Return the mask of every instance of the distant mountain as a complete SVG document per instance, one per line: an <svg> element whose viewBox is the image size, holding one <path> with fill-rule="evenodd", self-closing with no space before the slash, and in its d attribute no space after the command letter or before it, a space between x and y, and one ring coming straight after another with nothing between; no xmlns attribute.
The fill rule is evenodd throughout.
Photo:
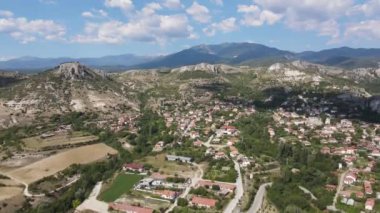
<svg viewBox="0 0 380 213"><path fill-rule="evenodd" d="M25 57L17 58L5 61L0 61L0 69L7 70L12 70L27 71L31 72L35 71L37 72L42 71L55 66L62 63L76 61L87 66L95 68L99 68L113 71L118 70L122 70L134 65L148 62L155 59L160 57L141 56L137 56L132 54L125 54L123 55L106 56L97 58L71 58L67 57L55 58L51 58Z"/></svg>
<svg viewBox="0 0 380 213"><path fill-rule="evenodd" d="M183 66L192 65L203 63L207 63L211 64L220 63L235 65L250 63L255 60L258 61L269 58L284 58L293 57L295 53L265 46L260 44L250 43L224 43L217 45L199 45L161 58L150 62L141 64L136 66L138 68L171 68Z"/></svg>
<svg viewBox="0 0 380 213"><path fill-rule="evenodd" d="M359 48L358 49L346 47L342 47L340 48L336 48L319 51L318 52L310 51L304 52L297 54L298 59L299 58L310 62L317 63L331 66L335 66L343 68L347 68L352 69L350 68L369 67L376 67L380 61L380 49L376 49L372 48L371 49Z"/></svg>
<svg viewBox="0 0 380 213"><path fill-rule="evenodd" d="M48 58L26 57L18 58L6 61L0 61L0 69L6 70L33 71L38 72L55 66L61 63L76 61L92 68L96 68L109 71L120 71L132 69L169 68L174 68L202 63L213 64L242 65L257 66L270 66L271 64L279 62L284 63L300 59L306 61L319 64L338 67L347 69L362 68L377 68L380 61L380 49L367 49L361 48L357 49L346 47L336 48L319 51L308 51L299 53L283 50L254 43L223 43L214 45L198 45L169 55L156 57L142 56L138 56L130 54L107 56L96 58Z"/></svg>

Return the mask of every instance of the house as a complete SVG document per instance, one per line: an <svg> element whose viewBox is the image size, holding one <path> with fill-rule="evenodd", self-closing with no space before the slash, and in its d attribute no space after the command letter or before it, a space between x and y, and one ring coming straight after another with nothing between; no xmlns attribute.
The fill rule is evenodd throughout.
<svg viewBox="0 0 380 213"><path fill-rule="evenodd" d="M140 173L144 172L144 166L143 164L135 163L130 163L128 164L124 164L123 166L123 170L126 171L138 172Z"/></svg>
<svg viewBox="0 0 380 213"><path fill-rule="evenodd" d="M185 163L190 163L192 162L192 158L190 157L179 156L173 155L167 155L166 158L168 161L177 161Z"/></svg>
<svg viewBox="0 0 380 213"><path fill-rule="evenodd" d="M344 183L348 185L350 185L357 181L357 175L353 172L348 172L344 178Z"/></svg>
<svg viewBox="0 0 380 213"><path fill-rule="evenodd" d="M196 196L192 197L190 204L198 207L213 208L216 206L217 200L213 199L200 197Z"/></svg>
<svg viewBox="0 0 380 213"><path fill-rule="evenodd" d="M327 184L326 186L325 184L325 189L330 192L332 192L336 191L337 187L336 185Z"/></svg>
<svg viewBox="0 0 380 213"><path fill-rule="evenodd" d="M172 200L176 199L178 196L179 195L178 192L169 190L155 190L153 193L160 196L162 198Z"/></svg>
<svg viewBox="0 0 380 213"><path fill-rule="evenodd" d="M365 203L365 209L371 211L372 211L375 205L375 199L373 198L368 198Z"/></svg>
<svg viewBox="0 0 380 213"><path fill-rule="evenodd" d="M232 135L236 133L237 133L237 131L236 127L232 126L223 126L221 129L223 134Z"/></svg>
<svg viewBox="0 0 380 213"><path fill-rule="evenodd" d="M153 209L143 207L133 206L126 203L110 203L109 205L109 209L127 213L153 213Z"/></svg>
<svg viewBox="0 0 380 213"><path fill-rule="evenodd" d="M372 186L370 181L364 181L364 189L366 194L369 195L373 194Z"/></svg>
<svg viewBox="0 0 380 213"><path fill-rule="evenodd" d="M162 141L158 141L160 142L156 143L152 151L155 152L159 152L163 151L164 147L164 142Z"/></svg>
<svg viewBox="0 0 380 213"><path fill-rule="evenodd" d="M213 157L213 158L217 160L222 159L223 159L227 158L226 154L224 152L220 151L218 153L217 151Z"/></svg>
<svg viewBox="0 0 380 213"><path fill-rule="evenodd" d="M331 152L329 147L325 146L323 148L322 147L320 152L323 154L330 154Z"/></svg>
<svg viewBox="0 0 380 213"><path fill-rule="evenodd" d="M197 147L202 147L203 143L202 141L198 140L197 140L193 142L193 145Z"/></svg>
<svg viewBox="0 0 380 213"><path fill-rule="evenodd" d="M199 180L195 187L200 187L211 188L213 186L217 186L221 189L219 190L225 190L229 192L233 192L235 190L236 186L233 184L220 182L216 182L208 180Z"/></svg>

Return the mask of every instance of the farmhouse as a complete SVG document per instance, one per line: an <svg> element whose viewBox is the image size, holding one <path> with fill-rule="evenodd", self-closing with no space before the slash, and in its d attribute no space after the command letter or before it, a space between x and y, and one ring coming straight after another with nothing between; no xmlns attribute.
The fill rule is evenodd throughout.
<svg viewBox="0 0 380 213"><path fill-rule="evenodd" d="M198 206L196 207L201 207L212 208L216 206L217 200L213 199L206 198L194 196L195 197L192 197L191 201L191 205Z"/></svg>
<svg viewBox="0 0 380 213"><path fill-rule="evenodd" d="M140 173L144 171L144 166L143 164L135 163L130 163L128 164L124 164L123 166L123 170L126 171L138 172Z"/></svg>
<svg viewBox="0 0 380 213"><path fill-rule="evenodd" d="M153 209L141 207L135 206L130 205L126 203L110 203L109 205L109 209L127 213L153 213Z"/></svg>
<svg viewBox="0 0 380 213"><path fill-rule="evenodd" d="M219 182L215 182L208 180L200 180L196 185L196 187L202 187L209 188L213 186L217 186L221 189L219 190L224 190L229 192L233 192L235 190L236 186L233 184Z"/></svg>
<svg viewBox="0 0 380 213"><path fill-rule="evenodd" d="M192 158L190 157L179 156L171 155L167 155L166 158L169 161L179 161L185 163L190 163L192 162Z"/></svg>
<svg viewBox="0 0 380 213"><path fill-rule="evenodd" d="M162 198L172 200L176 199L178 195L178 192L169 190L155 190L154 193L155 194L159 195Z"/></svg>
<svg viewBox="0 0 380 213"><path fill-rule="evenodd" d="M354 181L355 183L357 179L357 175L355 173L351 172L350 172L345 176L344 181L344 183L350 185L354 183Z"/></svg>
<svg viewBox="0 0 380 213"><path fill-rule="evenodd" d="M371 211L372 211L375 205L375 199L371 198L370 198L366 200L365 205L365 209Z"/></svg>

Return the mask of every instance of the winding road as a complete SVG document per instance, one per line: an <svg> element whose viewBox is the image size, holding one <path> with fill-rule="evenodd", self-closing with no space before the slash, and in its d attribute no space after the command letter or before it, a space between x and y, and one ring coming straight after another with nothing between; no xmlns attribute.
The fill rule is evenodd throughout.
<svg viewBox="0 0 380 213"><path fill-rule="evenodd" d="M248 213L257 213L260 209L262 205L264 198L264 197L266 193L266 187L272 185L272 182L268 183L265 183L260 186L259 189L256 194L253 202L250 208L247 212Z"/></svg>

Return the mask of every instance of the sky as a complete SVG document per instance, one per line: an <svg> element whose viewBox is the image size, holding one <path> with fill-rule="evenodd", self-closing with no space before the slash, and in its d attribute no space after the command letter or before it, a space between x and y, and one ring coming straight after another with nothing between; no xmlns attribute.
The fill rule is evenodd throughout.
<svg viewBox="0 0 380 213"><path fill-rule="evenodd" d="M292 51L319 50L343 46L373 48L380 48L380 0L226 0L159 0L155 1L147 0L0 0L0 60L24 56L49 57L95 57L130 53L140 55L161 55L171 53L200 44L215 44L227 42L252 42Z"/></svg>

